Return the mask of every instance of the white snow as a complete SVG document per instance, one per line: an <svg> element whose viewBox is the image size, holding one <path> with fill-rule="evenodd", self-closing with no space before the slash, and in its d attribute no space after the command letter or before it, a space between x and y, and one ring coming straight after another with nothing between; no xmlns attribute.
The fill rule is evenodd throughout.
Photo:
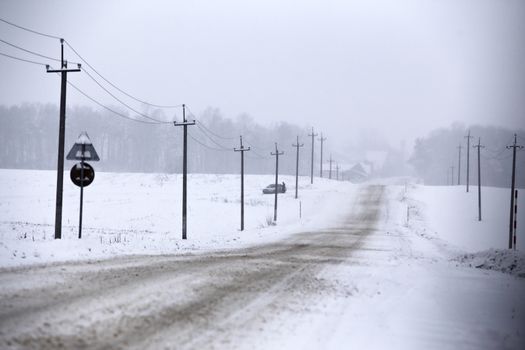
<svg viewBox="0 0 525 350"><path fill-rule="evenodd" d="M463 187L431 187L412 184L402 185L406 179L387 180L384 202L378 227L365 238L344 262L325 265L306 286L293 285L298 297L288 304L283 300L272 300L272 288L253 300L253 308L277 315L270 321L260 320L248 309L237 310L239 320L246 316L251 320L250 327L231 330L243 336L234 339L237 348L336 349L345 348L372 349L523 349L525 323L524 232L518 222L518 251L505 250L508 240L508 201L510 194L506 189L484 188L483 221L477 222L477 199L474 186L468 195ZM85 213L83 239L77 240L78 189L67 181L65 187L63 240L53 240L55 173L51 171L0 170L0 266L8 266L69 260L94 259L133 254L163 254L234 248L275 241L298 232L344 227L345 214L360 209L352 206L358 187L353 184L317 179L312 187L308 178L300 178L300 200L294 199L293 177L281 177L287 184L288 192L279 198L279 215L276 227L272 226L273 196L261 194L262 188L273 181L273 176L247 175L246 180L246 231L239 232L239 175L191 175L189 181L189 229L187 242L180 239L180 217L181 179L179 175L99 173L85 193ZM522 220L525 204L520 196L518 219ZM127 305L134 300L127 296L118 302ZM275 285L282 295L287 282L284 278L284 286ZM299 202L302 202L302 218L299 218ZM308 293L308 287L322 293ZM407 222L407 206L411 213ZM208 279L193 282L207 283Z"/></svg>
<svg viewBox="0 0 525 350"><path fill-rule="evenodd" d="M299 198L295 199L295 176L280 176L278 181L287 183L287 194L279 195L277 225L273 225L274 195L262 195L262 189L275 181L272 175L245 175L245 230L240 232L240 175L210 175L190 174L188 178L188 240L181 240L181 219L182 175L130 173L96 173L94 183L84 189L84 207L82 239L78 240L79 204L79 188L72 184L67 173L64 174L63 228L61 240L54 240L56 171L12 170L0 170L0 266L6 266L80 259L98 259L121 255L140 254L162 254L238 247L278 240L294 232L318 228L345 215L351 203L348 199L356 187L352 184L321 179L317 179L312 187L308 177L301 177L299 183Z"/></svg>
<svg viewBox="0 0 525 350"><path fill-rule="evenodd" d="M468 194L464 186L411 186L408 192L408 205L416 207L415 215L422 214L428 230L425 234L436 235L441 239L452 244L462 251L473 252L494 248L503 249L508 248L509 231L510 189L487 187L482 187L482 221L478 221L478 199L476 186L470 186ZM518 229L517 246L519 250L525 250L525 229L525 196L518 196Z"/></svg>
<svg viewBox="0 0 525 350"><path fill-rule="evenodd" d="M416 234L432 242L446 257L470 266L504 272L523 277L525 276L525 220L525 197L518 197L518 218L516 250L508 250L509 232L510 189L482 187L482 220L478 221L478 206L477 187L471 186L467 194L465 186L432 186L410 185L407 191L402 191L402 203L410 210L408 227Z"/></svg>

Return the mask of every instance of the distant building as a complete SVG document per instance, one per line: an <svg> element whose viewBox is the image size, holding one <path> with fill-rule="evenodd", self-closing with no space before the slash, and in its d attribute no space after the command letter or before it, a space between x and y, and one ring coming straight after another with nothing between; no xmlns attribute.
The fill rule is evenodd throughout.
<svg viewBox="0 0 525 350"><path fill-rule="evenodd" d="M371 176L372 168L372 164L363 162L357 162L347 170L343 173L346 180L353 182L362 182L368 180Z"/></svg>

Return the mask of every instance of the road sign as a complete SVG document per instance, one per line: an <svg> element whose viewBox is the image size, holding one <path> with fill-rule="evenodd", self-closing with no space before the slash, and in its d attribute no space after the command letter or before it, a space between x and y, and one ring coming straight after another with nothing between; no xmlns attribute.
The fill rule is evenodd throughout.
<svg viewBox="0 0 525 350"><path fill-rule="evenodd" d="M68 154L66 158L68 160L84 160L99 161L100 159L92 144L91 140L89 138L87 132L82 132L79 136L77 140Z"/></svg>
<svg viewBox="0 0 525 350"><path fill-rule="evenodd" d="M95 172L93 167L89 164L85 162L77 163L71 168L70 177L73 183L79 187L83 186L84 187L89 186L93 181L95 176ZM82 174L83 176L83 182L82 179Z"/></svg>
<svg viewBox="0 0 525 350"><path fill-rule="evenodd" d="M95 172L92 166L84 161L86 160L99 161L100 159L92 144L87 132L82 132L66 157L69 160L80 160L80 162L74 165L70 172L70 178L74 184L80 187L80 200L79 223L79 233L78 237L81 238L82 226L83 200L83 188L90 185L93 181L95 176Z"/></svg>

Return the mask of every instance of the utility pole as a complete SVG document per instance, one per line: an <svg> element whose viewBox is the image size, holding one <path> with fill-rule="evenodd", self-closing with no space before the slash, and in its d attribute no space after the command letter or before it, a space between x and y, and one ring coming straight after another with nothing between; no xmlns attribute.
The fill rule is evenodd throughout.
<svg viewBox="0 0 525 350"><path fill-rule="evenodd" d="M46 69L47 73L61 73L61 89L60 102L59 131L58 150L57 173L56 209L55 214L55 239L61 239L62 210L63 200L63 185L64 163L65 126L66 118L66 99L67 77L67 72L78 72L82 69L80 64L74 69L67 69L67 61L64 60L64 39L60 39L61 47L61 68L56 70L51 70L49 65L46 65Z"/></svg>
<svg viewBox="0 0 525 350"><path fill-rule="evenodd" d="M480 156L480 149L485 147L480 144L480 136L478 139L478 144L473 146L473 148L477 148L478 171L478 221L482 221L481 208L481 185Z"/></svg>
<svg viewBox="0 0 525 350"><path fill-rule="evenodd" d="M326 137L323 137L323 133L321 133L321 137L317 140L319 140L321 145L320 152L320 176L322 179L323 175L323 144L326 139Z"/></svg>
<svg viewBox="0 0 525 350"><path fill-rule="evenodd" d="M278 150L277 143L275 143L275 153L271 152L271 155L276 157L275 184L275 188L274 207L274 222L276 222L277 218L277 212L278 184L278 165L279 155L283 155L285 153L283 152L279 152Z"/></svg>
<svg viewBox="0 0 525 350"><path fill-rule="evenodd" d="M182 239L187 239L187 125L195 125L195 120L189 122L186 120L185 109L185 104L183 104L183 122L181 123L174 122L174 126L183 126L183 187L182 210Z"/></svg>
<svg viewBox="0 0 525 350"><path fill-rule="evenodd" d="M298 196L298 176L299 158L299 148L304 146L304 144L299 144L299 136L297 136L297 140L296 144L292 144L292 147L296 147L296 174L295 193L295 197L297 200Z"/></svg>
<svg viewBox="0 0 525 350"><path fill-rule="evenodd" d="M332 156L330 153L329 165L330 163L329 168L329 179L333 178L332 177L332 167L333 159L332 161Z"/></svg>
<svg viewBox="0 0 525 350"><path fill-rule="evenodd" d="M515 251L516 249L516 245L517 227L517 213L518 195L518 190L516 189L514 193L514 199L515 197L514 206L514 213L513 232L513 245Z"/></svg>
<svg viewBox="0 0 525 350"><path fill-rule="evenodd" d="M467 160L466 179L466 192L469 192L469 162L470 144L470 139L474 137L470 136L470 129L467 136L463 136L467 139Z"/></svg>
<svg viewBox="0 0 525 350"><path fill-rule="evenodd" d="M454 185L454 168L456 167L452 166L450 167L451 171L451 185Z"/></svg>
<svg viewBox="0 0 525 350"><path fill-rule="evenodd" d="M250 151L250 147L246 148L244 148L242 141L242 136L240 136L240 148L234 148L235 153L236 152L241 152L241 231L245 230L244 229L244 152L249 151Z"/></svg>
<svg viewBox="0 0 525 350"><path fill-rule="evenodd" d="M461 170L461 151L462 147L461 144L457 147L458 149L458 182L458 186L460 185L460 181L461 175L460 176Z"/></svg>
<svg viewBox="0 0 525 350"><path fill-rule="evenodd" d="M511 188L511 198L510 213L509 236L509 249L512 249L513 245L513 233L514 209L515 197L514 199L515 193L514 195L515 187L515 182L516 160L516 149L521 149L524 147L517 144L517 137L515 133L514 137L514 141L513 145L506 146L507 149L513 149L512 171Z"/></svg>
<svg viewBox="0 0 525 350"><path fill-rule="evenodd" d="M337 162L336 165L336 180L339 180L339 166Z"/></svg>
<svg viewBox="0 0 525 350"><path fill-rule="evenodd" d="M311 156L311 184L313 184L313 179L314 161L314 141L316 136L318 136L319 135L314 133L314 129L312 126L312 130L311 134L308 134L309 137L310 135L312 139Z"/></svg>

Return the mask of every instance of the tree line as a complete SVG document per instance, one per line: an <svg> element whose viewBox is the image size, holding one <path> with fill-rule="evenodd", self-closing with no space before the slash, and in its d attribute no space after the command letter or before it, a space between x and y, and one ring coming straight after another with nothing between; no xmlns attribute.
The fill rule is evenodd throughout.
<svg viewBox="0 0 525 350"><path fill-rule="evenodd" d="M144 124L117 117L108 111L95 109L84 106L76 106L66 109L66 154L72 146L80 133L84 130L88 133L101 160L97 165L97 170L110 171L180 173L182 164L182 128L167 124ZM188 127L189 134L188 143L189 150L188 165L191 173L236 173L240 167L239 155L233 151L234 147L239 147L239 136L243 135L244 145L252 147L252 151L246 153L245 172L256 174L267 174L274 172L274 161L270 154L274 149L274 143L278 142L280 150L285 150L280 167L281 172L287 174L295 174L295 154L291 146L298 134L306 143L307 128L283 122L268 126L259 125L250 116L243 114L234 119L224 118L218 109L208 108L197 116L197 125ZM58 106L51 104L30 103L13 106L0 106L0 168L39 169L56 169L58 141ZM168 116L161 110L148 110L147 114L157 119L182 121L181 111ZM304 158L300 170L302 174L308 174L309 164ZM118 111L125 115L129 115L124 111ZM188 119L195 118L191 114Z"/></svg>
<svg viewBox="0 0 525 350"><path fill-rule="evenodd" d="M467 164L467 144L465 136L470 132L473 137L470 143L470 160L469 164L470 184L477 185L477 151L473 146L478 144L478 137L483 147L481 151L481 182L484 186L509 187L511 182L512 162L512 150L505 147L513 143L515 133L518 138L518 143L525 145L525 130L511 130L499 127L474 125L470 127L457 123L450 127L435 130L427 136L416 140L413 152L409 160L415 171L417 176L423 179L424 183L430 185L441 185L450 184L451 166L455 169L453 183L457 184L459 153L458 147L461 146L461 184L466 184ZM516 186L525 188L525 152L518 150L516 167L517 171Z"/></svg>

